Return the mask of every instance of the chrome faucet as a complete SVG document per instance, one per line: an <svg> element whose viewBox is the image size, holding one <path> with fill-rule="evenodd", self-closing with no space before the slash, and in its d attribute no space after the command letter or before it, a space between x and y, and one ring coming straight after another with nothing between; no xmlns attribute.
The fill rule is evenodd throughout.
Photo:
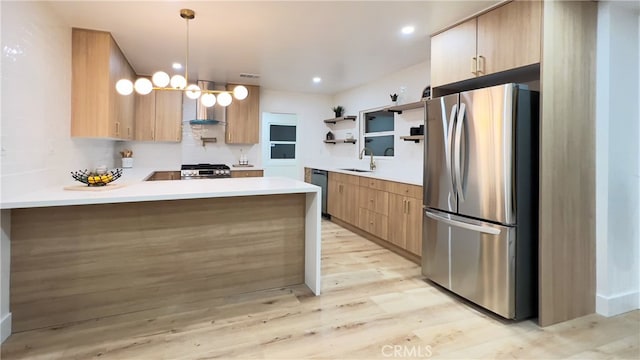
<svg viewBox="0 0 640 360"><path fill-rule="evenodd" d="M359 159L363 159L363 154L367 155L365 154L367 149L368 150L369 150L371 158L370 159L370 170L372 170L372 171L376 169L376 165L373 158L374 154L372 150L366 147L364 147L360 153L359 155Z"/></svg>

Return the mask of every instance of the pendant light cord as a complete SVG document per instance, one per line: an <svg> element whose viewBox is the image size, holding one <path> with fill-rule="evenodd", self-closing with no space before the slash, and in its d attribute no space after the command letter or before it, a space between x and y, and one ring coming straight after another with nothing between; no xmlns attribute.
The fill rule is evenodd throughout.
<svg viewBox="0 0 640 360"><path fill-rule="evenodd" d="M186 85L184 86L188 86L188 73L189 53L189 23L190 19L188 17L186 20L186 25L187 29L186 34L186 53L185 72L185 81Z"/></svg>

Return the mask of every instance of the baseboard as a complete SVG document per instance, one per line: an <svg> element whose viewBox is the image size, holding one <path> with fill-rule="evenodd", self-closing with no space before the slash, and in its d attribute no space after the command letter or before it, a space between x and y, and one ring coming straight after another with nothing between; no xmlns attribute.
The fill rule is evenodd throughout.
<svg viewBox="0 0 640 360"><path fill-rule="evenodd" d="M12 319L12 313L7 313L0 321L0 343L2 343L11 335Z"/></svg>
<svg viewBox="0 0 640 360"><path fill-rule="evenodd" d="M625 293L607 297L599 294L596 295L596 312L601 315L609 317L638 309L640 309L640 292L636 291L636 292Z"/></svg>

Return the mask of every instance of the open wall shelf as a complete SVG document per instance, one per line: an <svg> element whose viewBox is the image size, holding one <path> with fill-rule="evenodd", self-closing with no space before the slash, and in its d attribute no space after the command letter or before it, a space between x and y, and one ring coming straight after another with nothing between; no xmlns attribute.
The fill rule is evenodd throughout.
<svg viewBox="0 0 640 360"><path fill-rule="evenodd" d="M419 101L405 104L388 107L386 110L392 112L399 113L397 114L402 114L403 111L407 110L411 110L423 108L425 103L425 100L421 100Z"/></svg>
<svg viewBox="0 0 640 360"><path fill-rule="evenodd" d="M415 135L411 136L401 136L400 138L405 141L413 141L416 143L417 143L422 140L424 140L424 135Z"/></svg>
<svg viewBox="0 0 640 360"><path fill-rule="evenodd" d="M329 119L325 119L324 122L334 124L341 121L354 121L356 120L356 116L345 116L336 118Z"/></svg>
<svg viewBox="0 0 640 360"><path fill-rule="evenodd" d="M336 139L334 140L324 140L324 143L334 144L345 143L349 143L354 144L356 143L356 139Z"/></svg>

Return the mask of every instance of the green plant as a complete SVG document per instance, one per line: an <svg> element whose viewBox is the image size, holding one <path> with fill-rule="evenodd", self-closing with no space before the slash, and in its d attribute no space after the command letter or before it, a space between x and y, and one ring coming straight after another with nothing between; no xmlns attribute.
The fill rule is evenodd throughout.
<svg viewBox="0 0 640 360"><path fill-rule="evenodd" d="M343 107L338 105L338 106L332 108L332 109L334 112L336 117L341 117L344 111L344 109Z"/></svg>

